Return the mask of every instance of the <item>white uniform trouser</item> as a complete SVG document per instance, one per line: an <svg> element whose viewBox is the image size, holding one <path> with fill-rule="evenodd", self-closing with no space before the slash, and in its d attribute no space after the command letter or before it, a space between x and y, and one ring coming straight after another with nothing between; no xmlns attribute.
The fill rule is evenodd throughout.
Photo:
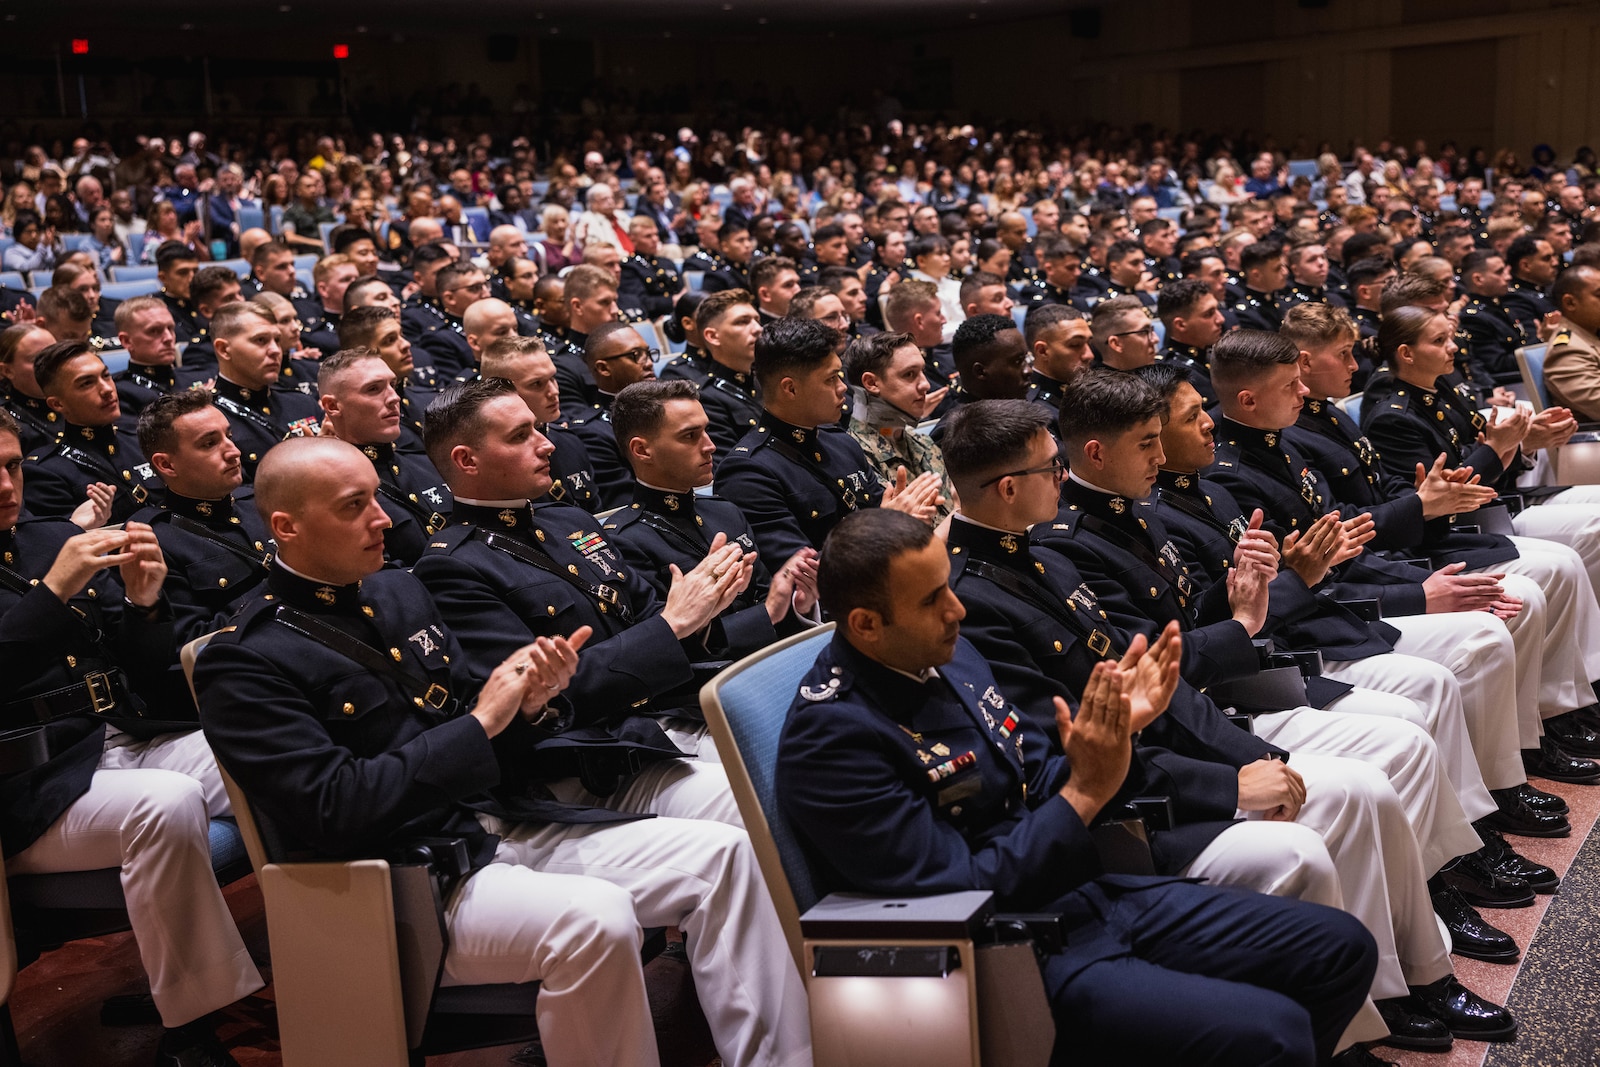
<svg viewBox="0 0 1600 1067"><path fill-rule="evenodd" d="M1593 588L1600 594L1600 506L1600 486L1575 486L1539 503L1530 505L1512 519L1512 527L1518 535L1558 542L1574 549L1582 559Z"/></svg>
<svg viewBox="0 0 1600 1067"><path fill-rule="evenodd" d="M1359 761L1307 752L1294 752L1289 763L1305 780L1307 797L1296 821L1320 832L1338 872L1346 911L1361 920L1378 942L1379 961L1371 995L1379 999L1408 995L1408 985L1428 984L1453 972L1449 951L1435 918L1416 839L1397 795L1379 769Z"/></svg>
<svg viewBox="0 0 1600 1067"><path fill-rule="evenodd" d="M1298 823L1255 820L1233 825L1219 835L1179 873L1185 877L1204 878L1215 884L1247 888L1270 895L1298 899L1344 910L1344 900L1334 863L1318 831ZM1378 1040L1388 1035L1388 1031L1370 998L1342 1035L1341 1049L1354 1042Z"/></svg>
<svg viewBox="0 0 1600 1067"><path fill-rule="evenodd" d="M1596 696L1590 682L1600 678L1600 607L1582 557L1566 544L1536 538L1512 537L1520 557L1482 570L1524 577L1537 585L1545 601L1545 626L1547 637L1540 649L1541 659L1537 700L1540 720L1595 703ZM1520 673L1525 643L1514 618L1508 625L1517 641ZM1525 727L1522 734L1524 748L1537 748L1538 729L1530 737ZM1508 591L1521 595L1519 587L1507 584Z"/></svg>
<svg viewBox="0 0 1600 1067"><path fill-rule="evenodd" d="M33 844L6 862L8 875L94 870L120 866L127 911L154 1001L166 1027L179 1026L224 1007L265 985L240 937L214 876L209 847L209 815L228 813L226 796L209 749L199 731L164 736L143 743L111 730L103 759L88 788Z"/></svg>
<svg viewBox="0 0 1600 1067"><path fill-rule="evenodd" d="M1482 843L1461 806L1445 772L1436 744L1419 722L1416 706L1404 698L1357 688L1324 711L1306 707L1255 717L1252 722L1256 735L1291 753L1290 765L1297 768L1300 754L1342 757L1370 765L1383 774L1398 797L1420 851L1420 861L1426 875L1432 875L1456 857L1481 849Z"/></svg>
<svg viewBox="0 0 1600 1067"><path fill-rule="evenodd" d="M1401 632L1394 648L1400 662L1388 656L1327 664L1324 672L1339 681L1409 697L1429 713L1429 731L1438 741L1464 810L1474 820L1494 811L1496 806L1486 789L1507 788L1526 781L1518 741L1515 645L1504 623L1487 612L1455 612L1387 617L1383 620ZM1451 726L1458 703L1466 732L1466 749ZM1433 667L1441 667L1454 678L1448 680Z"/></svg>
<svg viewBox="0 0 1600 1067"><path fill-rule="evenodd" d="M452 940L444 965L447 985L542 981L537 1007L542 1044L552 1064L657 1064L659 1060L638 952L644 927L676 926L683 930L696 988L719 1053L730 1067L810 1065L811 1059L807 998L746 835L736 824L737 812L720 766L661 762L651 766L615 795L601 800L586 793L572 780L551 788L560 799L597 804L621 811L658 813L658 818L618 824L510 824L482 815L480 821L503 838L493 863L466 880L453 895L445 912Z"/></svg>
<svg viewBox="0 0 1600 1067"><path fill-rule="evenodd" d="M662 730L675 745L687 753L697 756L701 762L721 764L722 760L708 728L705 723L686 718L665 718L657 721Z"/></svg>

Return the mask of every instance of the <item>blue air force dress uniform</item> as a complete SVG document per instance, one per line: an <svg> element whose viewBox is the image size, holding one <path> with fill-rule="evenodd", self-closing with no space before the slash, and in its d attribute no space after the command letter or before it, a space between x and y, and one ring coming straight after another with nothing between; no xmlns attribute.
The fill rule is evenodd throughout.
<svg viewBox="0 0 1600 1067"><path fill-rule="evenodd" d="M1519 740L1523 749L1537 748L1541 721L1594 702L1590 679L1600 678L1600 610L1581 557L1569 546L1548 540L1467 532L1453 528L1453 524L1472 524L1471 512L1424 521L1413 481L1381 466L1379 454L1354 420L1332 401L1308 399L1294 426L1285 430L1285 438L1305 455L1337 500L1341 514L1371 513L1378 533L1370 547L1395 553L1424 554L1437 566L1460 561L1472 572L1506 574L1505 588L1523 601L1523 610L1507 624L1517 649L1518 675Z"/></svg>
<svg viewBox="0 0 1600 1067"><path fill-rule="evenodd" d="M763 411L759 426L747 433L717 471L717 489L724 498L736 501L751 523L762 562L773 572L804 547L820 548L829 531L849 512L880 505L884 490L856 441L845 431L832 427L806 429L788 424Z"/></svg>
<svg viewBox="0 0 1600 1067"><path fill-rule="evenodd" d="M1136 754L1154 793L1196 798L1206 788L1237 801L1237 769L1258 758L1286 758L1307 781L1307 801L1296 822L1323 835L1338 875L1345 909L1360 917L1384 949L1373 997L1403 997L1408 985L1435 981L1450 973L1447 950L1433 922L1419 848L1407 811L1385 773L1392 764L1421 763L1421 773L1400 779L1407 788L1419 792L1444 779L1424 733L1397 720L1360 733L1373 739L1354 759L1332 753L1325 713L1299 708L1255 720L1266 728L1255 736L1234 726L1209 698L1181 680L1168 711L1142 732ZM1016 552L1003 540L958 519L950 533L954 587L968 609L967 622L987 660L1003 673L1008 687L1021 687L1034 730L1043 727L1050 696L1079 692L1094 658L1120 655L1131 635L1111 624L1082 574L1064 555L1010 534ZM1243 882L1266 875L1273 857L1231 847L1232 839L1189 858L1189 869ZM1027 596L1010 587L1020 577L1044 587L1043 597ZM1470 826L1445 850L1480 847ZM1361 1037L1387 1032L1370 1017L1359 1024ZM1355 840L1334 831L1353 820L1363 828ZM1272 736L1291 746L1292 756L1276 745Z"/></svg>
<svg viewBox="0 0 1600 1067"><path fill-rule="evenodd" d="M1370 944L1348 917L1317 906L1162 878L1103 874L1089 830L1058 791L1070 773L1062 757L1049 755L1048 736L1002 696L983 654L959 639L951 662L919 679L874 663L836 636L805 679L787 717L777 756L778 797L804 846L821 889L873 893L926 893L973 889L993 890L1001 907L1060 912L1069 933L1064 948L1043 961L1045 984L1057 1022L1056 1059L1160 1065L1193 1050L1196 1032L1218 1035L1205 1052L1223 1062L1253 1062L1279 1055L1288 1042L1298 1063L1328 1057L1356 1013L1373 972ZM1243 915L1254 908L1269 919L1250 937ZM1283 1022L1285 1008L1302 1020L1309 1011L1312 1035ZM1170 930L1171 938L1133 938L1133 930ZM1219 1035L1217 1019L1248 1020ZM1154 998L1173 1010L1147 1011ZM1224 944L1229 953L1212 953L1206 946ZM1328 991L1313 1002L1310 987Z"/></svg>
<svg viewBox="0 0 1600 1067"><path fill-rule="evenodd" d="M42 581L65 541L83 531L65 521L25 518L12 530L0 531L0 672L7 680L3 728L9 731L41 725L48 758L39 766L12 766L0 780L0 834L10 875L120 867L129 916L157 1009L168 1027L189 1023L262 987L263 983L243 944L210 867L208 816L228 814L227 799L205 740L197 730L138 741L109 724L163 711L144 707L133 687L158 677L172 651L172 617L164 602L150 615L124 604L122 587L104 571L65 604Z"/></svg>
<svg viewBox="0 0 1600 1067"><path fill-rule="evenodd" d="M463 837L469 845L470 868L448 894L446 919L451 935L443 971L447 985L538 981L572 994L541 1010L541 1040L552 1059L653 1063L656 1045L636 946L639 926L678 925L690 933L690 960L719 1051L733 1062L797 1063L810 1056L804 999L745 835L731 826L649 817L637 809L562 803L534 767L536 750L572 722L571 706L559 699L554 729L518 718L492 742L469 714L480 681L419 582L401 570L385 570L356 585L336 587L298 576L278 563L265 593L246 603L231 630L214 639L196 665L202 718L222 760L263 815L295 846L325 857L385 856L419 836Z"/></svg>
<svg viewBox="0 0 1600 1067"><path fill-rule="evenodd" d="M1389 561L1369 550L1333 570L1317 592L1337 600L1378 599L1384 621L1399 633L1394 652L1410 658L1403 672L1390 669L1394 661L1384 657L1324 663L1325 673L1337 680L1410 698L1424 710L1467 815L1476 820L1495 810L1485 784L1501 789L1525 780L1517 744L1516 651L1505 624L1488 612L1427 613L1423 583L1430 574L1426 569ZM1244 513L1260 507L1266 527L1281 539L1292 530L1304 530L1336 504L1317 471L1279 431L1260 430L1225 418L1218 424L1219 441L1214 465L1204 473L1227 490ZM1455 725L1458 701L1471 744L1466 749Z"/></svg>

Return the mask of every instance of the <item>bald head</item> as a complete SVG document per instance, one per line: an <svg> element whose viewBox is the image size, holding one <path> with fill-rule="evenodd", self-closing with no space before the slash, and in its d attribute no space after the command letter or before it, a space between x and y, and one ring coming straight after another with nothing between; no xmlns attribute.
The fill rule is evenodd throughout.
<svg viewBox="0 0 1600 1067"><path fill-rule="evenodd" d="M511 336L517 333L517 323L514 311L507 303L495 298L486 298L475 302L466 309L462 321L463 329L470 347L479 358L487 347L500 338Z"/></svg>
<svg viewBox="0 0 1600 1067"><path fill-rule="evenodd" d="M526 240L521 230L511 224L494 227L490 233L486 256L491 266L497 269L509 259L520 256L526 256L528 250Z"/></svg>
<svg viewBox="0 0 1600 1067"><path fill-rule="evenodd" d="M262 246L271 243L273 237L263 228L250 228L241 232L239 239L240 257L248 262L252 261L253 253Z"/></svg>
<svg viewBox="0 0 1600 1067"><path fill-rule="evenodd" d="M409 228L409 237L414 248L431 242L442 240L444 236L444 230L442 225L437 219L429 218L419 218L412 221Z"/></svg>
<svg viewBox="0 0 1600 1067"><path fill-rule="evenodd" d="M308 501L330 498L340 487L357 482L363 472L372 473L372 465L355 446L338 440L317 437L313 438L291 438L272 447L264 456L256 473L255 494L259 512L270 518L276 511L297 518L304 510Z"/></svg>

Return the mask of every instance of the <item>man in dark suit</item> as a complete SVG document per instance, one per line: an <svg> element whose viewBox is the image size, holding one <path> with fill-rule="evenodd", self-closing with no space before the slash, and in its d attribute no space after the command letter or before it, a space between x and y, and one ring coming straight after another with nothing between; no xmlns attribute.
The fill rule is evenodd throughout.
<svg viewBox="0 0 1600 1067"><path fill-rule="evenodd" d="M779 744L778 794L824 889L883 894L991 889L1002 906L1064 912L1069 946L1045 960L1044 977L1058 1026L1057 1056L1153 1065L1192 1050L1199 1023L1147 1010L1154 1000L1205 1017L1204 1055L1220 1062L1322 1062L1331 1057L1368 987L1373 970L1372 946L1350 919L1323 907L1157 878L1102 875L1090 828L1117 791L1129 764L1128 679L1111 663L1096 666L1074 719L1065 700L1057 701L1057 728L1066 756L1050 756L1047 732L1021 720L979 654L958 635L964 608L947 585L947 554L924 523L885 511L865 511L848 517L828 540L819 574L819 592L840 629L798 691ZM1167 928L1175 937L1132 940L1101 924L1112 910L1129 916L1129 929ZM1272 934L1261 942L1235 940L1241 916L1258 907ZM1222 969L1203 947L1219 937L1239 950ZM1324 961L1300 974L1280 971L1286 959L1308 964L1312 956ZM1286 953L1283 937L1304 948Z"/></svg>

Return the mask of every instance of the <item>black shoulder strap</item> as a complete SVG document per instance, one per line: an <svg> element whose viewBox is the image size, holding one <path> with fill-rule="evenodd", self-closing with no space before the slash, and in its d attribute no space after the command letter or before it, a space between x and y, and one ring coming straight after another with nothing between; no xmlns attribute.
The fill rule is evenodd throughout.
<svg viewBox="0 0 1600 1067"><path fill-rule="evenodd" d="M257 555L245 547L227 539L223 534L185 516L169 512L171 525L205 539L223 548L264 573L269 566L273 557L270 552Z"/></svg>
<svg viewBox="0 0 1600 1067"><path fill-rule="evenodd" d="M34 584L15 571L4 565L0 565L0 586L4 586L19 595L26 595Z"/></svg>
<svg viewBox="0 0 1600 1067"><path fill-rule="evenodd" d="M632 625L634 620L631 607L616 588L608 585L595 585L572 571L564 570L546 554L505 535L488 531L475 527L473 533L491 548L505 553L522 562L555 576L605 606L605 610L615 612L625 626Z"/></svg>
<svg viewBox="0 0 1600 1067"><path fill-rule="evenodd" d="M405 668L403 662L381 652L340 629L286 605L278 605L272 619L287 628L330 649L374 673L391 677L399 683L402 691L418 696L427 704L437 710L445 708L449 700L449 690Z"/></svg>
<svg viewBox="0 0 1600 1067"><path fill-rule="evenodd" d="M1223 533L1236 544L1237 540L1230 525L1222 521L1207 507L1184 494L1171 492L1163 488L1158 496L1160 500Z"/></svg>
<svg viewBox="0 0 1600 1067"><path fill-rule="evenodd" d="M813 473L847 513L859 510L861 506L856 493L829 476L825 470L812 461L787 441L782 440L775 435L769 435L768 446L786 458Z"/></svg>
<svg viewBox="0 0 1600 1067"><path fill-rule="evenodd" d="M1082 514L1079 518L1079 525L1100 538L1122 547L1137 557L1147 566L1172 584L1176 579L1173 566L1148 544L1132 534L1094 515Z"/></svg>
<svg viewBox="0 0 1600 1067"><path fill-rule="evenodd" d="M1040 589L1011 572L982 560L969 558L965 566L967 571L993 583L1015 596L1028 601L1074 632L1091 651L1102 658L1119 658L1120 654L1106 632L1088 625L1076 612L1058 603Z"/></svg>
<svg viewBox="0 0 1600 1067"><path fill-rule="evenodd" d="M282 436L283 432L268 418L261 413L238 403L231 398L219 394L214 397L215 404L229 413L237 416L272 434Z"/></svg>

